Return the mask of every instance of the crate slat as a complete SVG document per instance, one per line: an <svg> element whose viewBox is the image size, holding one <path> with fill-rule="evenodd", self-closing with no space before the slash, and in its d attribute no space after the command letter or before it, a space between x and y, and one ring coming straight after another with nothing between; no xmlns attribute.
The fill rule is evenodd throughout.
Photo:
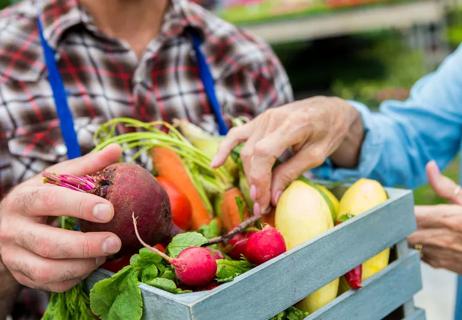
<svg viewBox="0 0 462 320"><path fill-rule="evenodd" d="M357 291L350 290L342 295L325 307L320 309L305 319L308 320L319 320L317 319L330 320L344 319L347 315L348 319L363 320L379 320L386 316L403 304L403 301L407 301L413 297L413 295L421 289L420 266L419 254L416 252L412 252L407 256L399 259L393 262L385 269L364 282L364 287Z"/></svg>
<svg viewBox="0 0 462 320"><path fill-rule="evenodd" d="M416 308L414 312L402 320L426 320L426 318L425 311L419 308Z"/></svg>

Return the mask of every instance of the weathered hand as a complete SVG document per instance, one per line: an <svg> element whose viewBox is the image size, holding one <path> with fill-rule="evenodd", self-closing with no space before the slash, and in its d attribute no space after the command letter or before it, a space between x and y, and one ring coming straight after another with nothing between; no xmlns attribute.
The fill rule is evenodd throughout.
<svg viewBox="0 0 462 320"><path fill-rule="evenodd" d="M104 262L106 256L116 253L121 248L121 241L116 235L108 232L93 232L85 233L57 228L47 224L47 218L65 215L96 222L107 222L111 220L114 214L112 204L101 197L42 183L41 174L16 186L0 203L0 254L3 262L18 282L29 287L44 289L50 291L60 292L71 288ZM113 145L99 152L91 153L80 158L63 162L47 169L50 172L83 175L95 172L118 160L121 153L120 147Z"/></svg>
<svg viewBox="0 0 462 320"><path fill-rule="evenodd" d="M344 148L343 156L346 157L348 152L357 152L362 140L362 128L359 113L345 101L338 98L324 97L316 97L289 104L281 107L268 110L260 115L250 122L240 127L233 128L221 144L212 165L216 167L223 164L231 151L238 143L245 142L241 155L245 173L251 187L251 195L255 201L254 210L257 215L269 206L270 200L275 204L279 196L286 186L307 170L319 166L338 149L350 131L351 127L354 123L360 125L360 136L356 148ZM294 154L289 160L273 169L274 162L287 150L291 150Z"/></svg>
<svg viewBox="0 0 462 320"><path fill-rule="evenodd" d="M441 174L435 162L432 161L427 164L427 173L430 184L438 195L450 201L453 204L447 204L427 206L416 206L416 215L418 230L411 235L408 239L411 246L422 245L422 259L435 268L444 268L458 273L462 273L462 195L456 183Z"/></svg>

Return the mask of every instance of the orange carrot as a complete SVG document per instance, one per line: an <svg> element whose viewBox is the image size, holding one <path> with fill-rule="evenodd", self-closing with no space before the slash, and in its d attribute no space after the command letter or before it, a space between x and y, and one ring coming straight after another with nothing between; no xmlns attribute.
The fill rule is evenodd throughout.
<svg viewBox="0 0 462 320"><path fill-rule="evenodd" d="M195 230L204 225L210 223L211 219L212 219L211 214L204 203L180 157L180 156L170 149L162 147L156 147L152 149L151 154L154 167L159 176L162 176L169 180L174 186L183 192L188 199L192 207L192 228Z"/></svg>
<svg viewBox="0 0 462 320"><path fill-rule="evenodd" d="M263 224L267 224L273 227L275 227L275 210L273 207L270 212L262 216L261 221Z"/></svg>
<svg viewBox="0 0 462 320"><path fill-rule="evenodd" d="M247 207L243 196L241 192L238 188L234 187L229 189L222 195L220 197L218 204L218 216L221 222L224 229L228 231L236 227L245 219L249 217L249 212ZM241 214L241 210L238 205L238 201L243 204L242 205L243 214ZM235 200L238 198L241 200Z"/></svg>

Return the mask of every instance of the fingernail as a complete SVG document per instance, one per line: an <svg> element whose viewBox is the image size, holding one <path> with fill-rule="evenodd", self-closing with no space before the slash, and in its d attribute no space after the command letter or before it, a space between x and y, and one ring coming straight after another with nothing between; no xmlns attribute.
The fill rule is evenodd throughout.
<svg viewBox="0 0 462 320"><path fill-rule="evenodd" d="M106 258L104 257L97 257L96 260L96 266L98 267L102 265L106 260Z"/></svg>
<svg viewBox="0 0 462 320"><path fill-rule="evenodd" d="M113 254L119 251L121 246L121 243L119 239L111 236L105 239L102 245L102 249L105 254Z"/></svg>
<svg viewBox="0 0 462 320"><path fill-rule="evenodd" d="M102 203L95 205L93 209L93 215L97 220L105 222L109 221L112 218L113 214L113 210L111 205L103 203Z"/></svg>
<svg viewBox="0 0 462 320"><path fill-rule="evenodd" d="M210 161L210 165L213 169L214 168L218 166L218 160L219 160L217 156L215 156L212 161L211 163Z"/></svg>
<svg viewBox="0 0 462 320"><path fill-rule="evenodd" d="M434 160L431 161L435 167L437 172L440 173L440 169L436 161Z"/></svg>
<svg viewBox="0 0 462 320"><path fill-rule="evenodd" d="M253 208L254 214L255 215L257 216L260 215L261 211L260 205L257 203L255 203Z"/></svg>
<svg viewBox="0 0 462 320"><path fill-rule="evenodd" d="M278 191L276 191L273 195L273 204L276 205L282 193L279 189Z"/></svg>
<svg viewBox="0 0 462 320"><path fill-rule="evenodd" d="M257 200L256 199L257 191L255 185L251 185L250 190L250 196L253 201Z"/></svg>

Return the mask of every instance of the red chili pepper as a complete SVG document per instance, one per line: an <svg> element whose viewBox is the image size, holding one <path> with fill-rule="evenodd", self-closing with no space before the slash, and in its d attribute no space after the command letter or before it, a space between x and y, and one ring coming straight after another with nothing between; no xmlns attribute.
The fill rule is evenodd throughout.
<svg viewBox="0 0 462 320"><path fill-rule="evenodd" d="M362 265L359 265L345 274L344 276L349 286L353 289L358 289L362 287Z"/></svg>

